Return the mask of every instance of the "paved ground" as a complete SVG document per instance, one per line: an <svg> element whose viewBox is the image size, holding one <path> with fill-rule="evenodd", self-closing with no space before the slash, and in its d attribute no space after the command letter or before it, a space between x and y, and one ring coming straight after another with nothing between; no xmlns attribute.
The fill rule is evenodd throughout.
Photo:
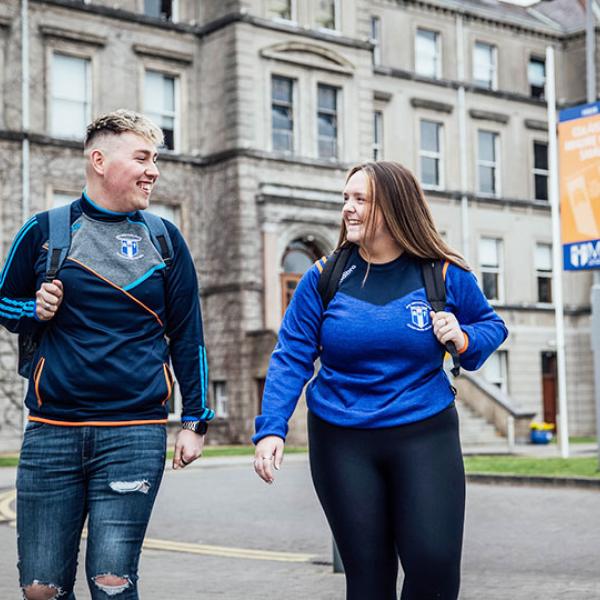
<svg viewBox="0 0 600 600"><path fill-rule="evenodd" d="M251 471L249 460L205 460L203 466L177 472L167 470L148 535L154 548L144 550L141 566L141 597L145 600L188 600L205 599L248 600L283 597L289 600L344 598L344 578L331 573L330 535L313 492L305 456L289 456L274 486L268 486L259 481ZM600 599L600 492L588 490L478 485L468 486L467 517L461 600L516 600L547 599L587 600ZM20 598L16 583L15 529L5 521L0 528L0 600L10 600ZM0 487L9 488L14 477L14 469L0 469ZM89 598L81 571L77 587L78 599ZM9 515L12 507L7 495L3 505L0 499L0 514ZM269 556L264 550L278 553ZM250 558L248 550L256 551Z"/></svg>

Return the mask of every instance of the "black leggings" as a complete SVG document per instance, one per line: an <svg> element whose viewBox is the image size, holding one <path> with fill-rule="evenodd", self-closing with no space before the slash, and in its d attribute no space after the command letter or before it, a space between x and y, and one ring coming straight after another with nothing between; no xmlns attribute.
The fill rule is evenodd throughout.
<svg viewBox="0 0 600 600"><path fill-rule="evenodd" d="M329 424L310 413L308 418L310 463L314 485L337 544L345 570L348 600L395 600L399 557L405 574L401 600L454 600L458 597L464 516L465 480L458 430L456 407L452 405L440 413L420 422L390 428L372 429L350 429Z"/></svg>

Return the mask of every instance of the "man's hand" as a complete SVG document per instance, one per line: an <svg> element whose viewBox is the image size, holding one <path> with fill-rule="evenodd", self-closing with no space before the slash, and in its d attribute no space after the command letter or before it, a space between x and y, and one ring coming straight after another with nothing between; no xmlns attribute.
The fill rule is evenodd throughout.
<svg viewBox="0 0 600 600"><path fill-rule="evenodd" d="M63 283L59 280L55 279L50 283L44 282L36 293L36 301L35 308L37 318L41 321L48 321L54 317L63 299Z"/></svg>
<svg viewBox="0 0 600 600"><path fill-rule="evenodd" d="M284 449L284 440L277 436L266 436L258 442L255 449L254 468L257 475L267 483L272 484L274 480L272 468L279 470L283 461Z"/></svg>
<svg viewBox="0 0 600 600"><path fill-rule="evenodd" d="M177 435L175 443L174 455L172 465L174 470L183 468L201 456L204 444L204 436L189 430L182 429Z"/></svg>

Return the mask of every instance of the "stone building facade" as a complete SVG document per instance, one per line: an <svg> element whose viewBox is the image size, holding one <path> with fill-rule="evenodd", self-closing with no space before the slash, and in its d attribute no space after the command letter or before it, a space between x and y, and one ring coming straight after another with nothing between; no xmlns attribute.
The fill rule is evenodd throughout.
<svg viewBox="0 0 600 600"><path fill-rule="evenodd" d="M95 115L121 107L143 111L162 123L169 142L159 161L162 177L153 197L155 209L179 224L196 260L200 280L212 385L210 395L219 415L211 432L212 441L246 442L252 430L269 359L285 305L306 265L335 246L340 219L341 189L349 165L378 157L402 162L420 175L439 227L449 243L464 253L512 331L509 338L483 374L523 407L552 419L555 379L555 336L548 254L551 241L550 208L547 199L547 122L543 96L545 47L554 46L557 56L558 100L563 106L581 103L585 98L583 13L569 0L539 3L528 10L495 0L73 0L29 0L27 9L29 68L29 129L22 127L22 1L8 0L0 5L0 249L6 258L12 238L26 216L78 196L83 185L82 126ZM565 274L569 413L572 434L592 434L594 429L593 378L590 353L589 274ZM0 348L0 434L7 446L20 432L22 384L15 375L14 343L2 332ZM25 202L22 183L24 139L28 141L30 193ZM295 415L291 439L303 441L303 407Z"/></svg>

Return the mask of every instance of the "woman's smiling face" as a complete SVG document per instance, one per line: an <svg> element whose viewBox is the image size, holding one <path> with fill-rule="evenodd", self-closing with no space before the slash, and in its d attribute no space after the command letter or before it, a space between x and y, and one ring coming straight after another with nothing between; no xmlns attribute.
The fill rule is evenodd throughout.
<svg viewBox="0 0 600 600"><path fill-rule="evenodd" d="M370 211L376 209L373 201L369 196L369 182L364 171L358 169L348 180L343 191L343 203L342 215L346 230L346 240L358 245L364 245L368 234L367 229ZM375 218L373 225L372 239L367 241L371 242L376 241L379 236L390 236L384 224L380 211L376 211Z"/></svg>

